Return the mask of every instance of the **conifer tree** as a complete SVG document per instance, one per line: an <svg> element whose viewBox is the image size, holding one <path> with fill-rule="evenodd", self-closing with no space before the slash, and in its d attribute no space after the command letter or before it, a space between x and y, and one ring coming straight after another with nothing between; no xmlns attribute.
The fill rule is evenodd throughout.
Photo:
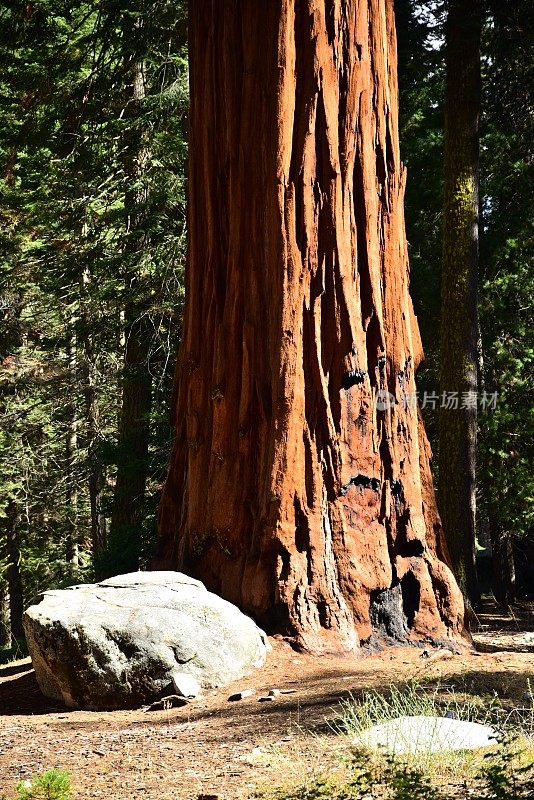
<svg viewBox="0 0 534 800"><path fill-rule="evenodd" d="M456 576L463 591L474 604L478 600L479 592L476 570L476 460L478 381L478 348L479 334L477 294L478 290L479 146L479 125L481 94L480 67L481 0L475 0L467 6L460 0L448 0L446 34L443 249L441 321L441 394L452 397L454 402L442 404L439 423L439 469L440 475L438 503Z"/></svg>

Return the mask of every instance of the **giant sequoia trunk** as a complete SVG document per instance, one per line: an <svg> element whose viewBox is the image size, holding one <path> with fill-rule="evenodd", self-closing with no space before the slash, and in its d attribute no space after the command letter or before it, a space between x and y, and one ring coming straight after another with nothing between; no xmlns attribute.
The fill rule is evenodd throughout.
<svg viewBox="0 0 534 800"><path fill-rule="evenodd" d="M479 122L481 96L480 67L481 0L467 4L461 0L449 0L447 24L444 171L443 246L441 329L441 390L445 393L455 393L459 403L454 407L441 409L439 425L439 464L440 468L439 506L455 573L461 587L474 604L479 599L475 547L476 519L476 462L478 351L479 332L477 310L479 194L478 190Z"/></svg>
<svg viewBox="0 0 534 800"><path fill-rule="evenodd" d="M395 37L392 0L276 0L272 2L193 0L189 17L191 94L189 243L184 330L174 401L175 444L161 508L161 539L156 565L183 569L256 617L267 629L290 631L301 645L313 650L352 649L376 631L397 638L455 635L462 630L463 602L446 561L429 468L429 449L417 408L402 402L402 392L415 392L414 375L423 353L408 291L408 268L403 217L404 172L399 158ZM378 402L388 392L398 398L396 403Z"/></svg>

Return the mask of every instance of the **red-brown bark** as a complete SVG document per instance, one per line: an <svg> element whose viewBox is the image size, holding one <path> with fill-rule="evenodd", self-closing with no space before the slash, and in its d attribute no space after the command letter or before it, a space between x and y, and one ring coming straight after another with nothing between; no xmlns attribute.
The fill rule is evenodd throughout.
<svg viewBox="0 0 534 800"><path fill-rule="evenodd" d="M193 0L189 14L191 99L189 199L189 252L183 341L178 365L174 403L175 444L161 507L161 539L156 565L177 567L204 580L208 587L252 614L270 630L288 630L302 646L316 651L353 649L377 630L399 638L458 635L462 630L463 602L446 561L429 468L429 449L418 411L399 402L385 411L376 408L377 392L415 392L414 374L423 353L408 289L408 265L403 215L404 171L399 157L395 31L392 0L240 0Z"/></svg>

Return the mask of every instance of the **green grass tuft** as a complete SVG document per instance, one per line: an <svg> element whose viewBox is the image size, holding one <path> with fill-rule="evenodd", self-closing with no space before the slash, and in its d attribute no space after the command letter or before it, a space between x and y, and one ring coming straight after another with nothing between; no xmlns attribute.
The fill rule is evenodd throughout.
<svg viewBox="0 0 534 800"><path fill-rule="evenodd" d="M438 785L424 769L412 766L391 756L384 758L362 751L354 753L347 775L342 781L327 777L315 779L288 792L281 790L270 796L275 800L475 800L531 800L534 795L534 763L531 759L526 765L518 766L517 761L518 752L508 745L497 753L486 756L486 760L469 782L456 783L452 785Z"/></svg>
<svg viewBox="0 0 534 800"><path fill-rule="evenodd" d="M71 800L71 783L70 774L65 770L52 768L40 774L35 776L30 780L20 782L16 787L16 800ZM1 795L0 800L7 800L6 795Z"/></svg>

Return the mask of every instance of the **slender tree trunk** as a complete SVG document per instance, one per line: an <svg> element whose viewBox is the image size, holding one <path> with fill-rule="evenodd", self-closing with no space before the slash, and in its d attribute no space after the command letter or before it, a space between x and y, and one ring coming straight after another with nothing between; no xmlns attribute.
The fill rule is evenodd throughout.
<svg viewBox="0 0 534 800"><path fill-rule="evenodd" d="M446 75L444 175L443 250L441 328L441 393L457 393L458 408L442 408L440 415L439 484L439 507L456 576L463 591L474 604L479 600L475 553L476 506L477 356L478 323L477 314L478 243L478 168L479 146L481 1L477 0L467 5L461 0L449 0L446 37Z"/></svg>
<svg viewBox="0 0 534 800"><path fill-rule="evenodd" d="M146 314L146 301L139 288L141 277L137 272L130 281L130 293L142 295L129 303L125 310L125 354L119 434L119 459L110 534L110 546L113 552L114 568L118 571L137 570L139 566L141 525L144 506L146 483L148 472L148 455L152 390L152 378L148 362L149 358L151 335L149 318ZM129 211L129 236L126 251L138 258L148 243L146 234L142 229L147 193L142 181L147 155L143 131L136 128L128 144L125 167L134 188L127 193L126 206ZM130 69L132 78L129 113L133 117L138 116L145 93L144 64L137 60Z"/></svg>
<svg viewBox="0 0 534 800"><path fill-rule="evenodd" d="M20 568L21 557L18 526L19 518L18 510L14 501L10 501L6 510L6 553L8 561L7 574L7 579L9 594L9 612L11 635L13 639L24 639L24 633L22 625L23 607L23 589Z"/></svg>
<svg viewBox="0 0 534 800"><path fill-rule="evenodd" d="M12 644L15 634L11 626L11 619L18 617L17 606L22 609L22 587L19 571L20 555L18 544L16 528L17 518L17 507L12 499L7 504L5 512L0 519L0 560L6 569L0 570L0 646L9 648ZM22 309L22 305L15 305L4 316L0 330L0 365L4 358L21 346L21 331L24 327L19 324ZM0 385L0 414L5 421L6 403L6 397L15 391L13 385L3 381ZM14 590L13 615L10 593L11 586ZM3 476L9 482L12 477L9 470Z"/></svg>
<svg viewBox="0 0 534 800"><path fill-rule="evenodd" d="M126 320L124 307L118 310L117 347L117 352L123 356L126 354ZM120 430L122 410L122 400L123 374L119 375L116 409L117 413L117 428Z"/></svg>
<svg viewBox="0 0 534 800"><path fill-rule="evenodd" d="M69 381L70 401L67 405L66 464L66 488L65 497L67 521L66 554L66 560L69 570L74 574L78 565L78 495L75 475L76 455L78 444L78 427L75 398L77 365L76 338L73 319L71 319L67 342L67 354Z"/></svg>
<svg viewBox="0 0 534 800"><path fill-rule="evenodd" d="M0 577L0 648L9 648L11 645L11 631L10 620L9 595L7 577L4 575Z"/></svg>
<svg viewBox="0 0 534 800"><path fill-rule="evenodd" d="M152 380L147 366L149 351L150 337L146 317L133 320L127 331L127 337L123 384L121 421L119 433L119 454L110 537L118 572L139 569L140 541L140 530L144 505L146 482L148 470L148 454L152 384Z"/></svg>
<svg viewBox="0 0 534 800"><path fill-rule="evenodd" d="M493 517L489 522L490 535L492 548L492 569L493 577L492 586L495 599L500 604L506 606L516 602L517 596L513 541L513 537L510 532L501 530Z"/></svg>
<svg viewBox="0 0 534 800"><path fill-rule="evenodd" d="M97 394L95 354L93 342L94 321L91 317L90 307L87 297L91 281L90 271L85 270L81 278L80 286L81 300L81 337L83 349L83 357L82 370L83 378L88 458L89 466L88 485L91 519L91 540L93 561L97 578L101 577L99 573L100 568L99 562L105 550L107 541L106 520L103 509L104 477L102 464L98 454L99 420L99 408Z"/></svg>
<svg viewBox="0 0 534 800"><path fill-rule="evenodd" d="M107 527L106 518L103 510L104 488L104 475L93 445L93 448L89 451L90 465L90 469L88 481L88 490L90 502L91 524L91 540L93 561L95 565L95 576L97 579L102 577L99 572L99 560L106 549L107 539Z"/></svg>
<svg viewBox="0 0 534 800"><path fill-rule="evenodd" d="M222 0L191 0L189 8L190 81L189 249L184 330L174 401L176 440L162 502L160 550L155 565L182 569L201 578L212 589L255 616L268 629L290 631L300 645L314 651L352 650L375 633L401 640L413 637L457 635L462 627L463 603L446 561L429 468L429 448L413 396L415 373L423 354L408 289L408 267L403 215L404 174L398 148L396 54L393 8L391 0L241 2L230 6Z"/></svg>

